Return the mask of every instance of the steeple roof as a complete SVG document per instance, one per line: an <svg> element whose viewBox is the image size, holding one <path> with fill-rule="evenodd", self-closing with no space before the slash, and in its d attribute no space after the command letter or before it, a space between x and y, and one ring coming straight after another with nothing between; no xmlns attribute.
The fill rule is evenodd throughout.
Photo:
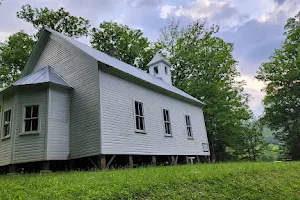
<svg viewBox="0 0 300 200"><path fill-rule="evenodd" d="M166 65L171 66L171 65L166 59L165 60L161 54L161 51L158 51L154 56L151 61L147 64L148 67L158 63L159 62L164 62Z"/></svg>

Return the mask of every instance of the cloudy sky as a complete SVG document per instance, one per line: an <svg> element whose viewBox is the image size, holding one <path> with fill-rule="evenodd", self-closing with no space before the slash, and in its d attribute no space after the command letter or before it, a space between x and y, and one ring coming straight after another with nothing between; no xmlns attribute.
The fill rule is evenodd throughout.
<svg viewBox="0 0 300 200"><path fill-rule="evenodd" d="M93 26L97 26L103 21L115 21L129 26L133 28L140 28L153 42L159 37L160 31L168 22L170 18L175 18L186 24L194 20L200 19L209 23L207 24L218 24L221 28L219 35L223 40L235 43L234 58L239 61L239 69L242 75L242 79L246 80L245 91L253 96L249 104L257 117L263 112L261 101L264 95L261 91L263 84L254 80L254 76L261 63L268 60L269 55L280 46L284 39L283 34L285 21L300 11L300 0L5 0L0 7L0 42L3 42L7 36L22 29L29 33L34 33L35 31L31 25L16 18L16 12L25 4L29 4L35 7L47 7L53 9L57 9L63 7L74 15L81 16L90 20ZM88 43L89 39L83 38L80 40Z"/></svg>

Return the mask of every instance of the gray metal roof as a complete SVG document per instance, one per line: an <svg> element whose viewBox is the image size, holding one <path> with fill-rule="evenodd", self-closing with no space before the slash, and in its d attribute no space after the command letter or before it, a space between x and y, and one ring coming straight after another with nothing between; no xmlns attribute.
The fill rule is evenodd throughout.
<svg viewBox="0 0 300 200"><path fill-rule="evenodd" d="M52 67L48 66L39 70L20 79L12 84L14 86L26 85L30 85L44 83L53 83L67 87L72 88L72 86L65 81Z"/></svg>
<svg viewBox="0 0 300 200"><path fill-rule="evenodd" d="M148 66L154 65L155 64L159 62L163 62L169 66L171 66L171 64L165 59L163 57L160 52L160 51L155 54L155 55L147 65Z"/></svg>
<svg viewBox="0 0 300 200"><path fill-rule="evenodd" d="M149 83L157 86L164 89L176 94L180 95L184 97L192 100L201 104L203 104L204 103L197 99L177 88L169 84L154 76L128 64L119 60L114 57L108 55L91 47L76 40L62 34L51 29L46 28L46 30L53 34L58 36L66 40L76 47L92 57L97 60L114 68L131 75L143 80Z"/></svg>

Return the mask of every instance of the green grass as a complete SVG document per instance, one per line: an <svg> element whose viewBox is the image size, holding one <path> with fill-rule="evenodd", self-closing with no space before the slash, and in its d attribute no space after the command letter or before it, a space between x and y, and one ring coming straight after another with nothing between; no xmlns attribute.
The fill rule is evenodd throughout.
<svg viewBox="0 0 300 200"><path fill-rule="evenodd" d="M105 199L277 199L300 199L300 162L285 162L281 163L233 163L211 164L188 165L168 167L153 167L133 169L89 172L72 172L45 174L34 174L20 175L0 176L0 199Z"/></svg>

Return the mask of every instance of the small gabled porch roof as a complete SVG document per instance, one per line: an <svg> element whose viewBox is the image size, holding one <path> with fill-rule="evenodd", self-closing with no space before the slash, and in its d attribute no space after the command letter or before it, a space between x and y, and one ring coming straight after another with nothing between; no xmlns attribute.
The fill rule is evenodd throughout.
<svg viewBox="0 0 300 200"><path fill-rule="evenodd" d="M69 88L73 88L67 81L63 79L63 77L58 74L52 67L48 66L45 67L39 70L20 79L12 84L13 86L30 85L46 83L52 83Z"/></svg>
<svg viewBox="0 0 300 200"><path fill-rule="evenodd" d="M8 87L0 91L0 96L4 93L8 93L15 92L16 88L30 86L38 85L51 84L57 85L63 87L70 89L74 89L73 88L67 81L63 79L63 77L58 74L52 67L48 66L47 66L18 80Z"/></svg>

